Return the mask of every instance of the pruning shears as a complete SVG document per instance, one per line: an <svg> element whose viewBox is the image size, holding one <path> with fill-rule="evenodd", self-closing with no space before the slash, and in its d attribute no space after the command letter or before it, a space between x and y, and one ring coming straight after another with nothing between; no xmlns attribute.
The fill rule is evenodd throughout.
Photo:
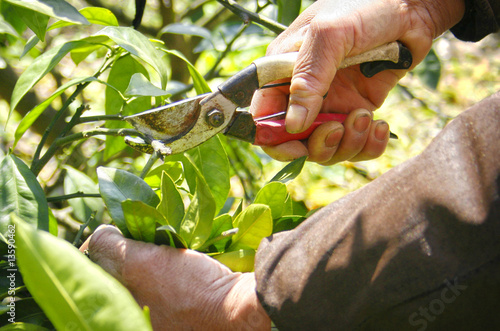
<svg viewBox="0 0 500 331"><path fill-rule="evenodd" d="M306 139L318 125L328 121L343 122L348 114L320 113L311 127L304 132L293 134L287 132L285 128L284 112L256 119L249 111L244 109L250 105L253 93L267 84L280 79L291 77L298 52L293 52L259 58L218 87L217 91L176 102L124 118L142 133L142 137L126 137L127 144L142 152L151 153L156 152L164 156L183 152L199 145L219 133L234 137L261 146L273 146L287 141ZM360 64L360 70L367 77L371 77L381 71L388 69L408 69L412 62L412 54L401 42L391 42L364 53L345 59L339 68Z"/></svg>

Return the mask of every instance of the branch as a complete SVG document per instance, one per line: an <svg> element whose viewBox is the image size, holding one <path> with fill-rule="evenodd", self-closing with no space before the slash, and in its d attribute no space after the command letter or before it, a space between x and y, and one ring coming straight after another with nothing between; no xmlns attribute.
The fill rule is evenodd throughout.
<svg viewBox="0 0 500 331"><path fill-rule="evenodd" d="M98 193L86 193L79 191L78 192L66 195L59 196L49 197L46 198L47 202L54 202L66 200L76 198L99 198L102 196Z"/></svg>
<svg viewBox="0 0 500 331"><path fill-rule="evenodd" d="M233 0L216 0L221 4L228 9L241 18L245 23L249 23L251 21L261 25L267 28L277 34L279 34L284 31L287 27L266 17L260 15L256 13L250 11L239 5Z"/></svg>

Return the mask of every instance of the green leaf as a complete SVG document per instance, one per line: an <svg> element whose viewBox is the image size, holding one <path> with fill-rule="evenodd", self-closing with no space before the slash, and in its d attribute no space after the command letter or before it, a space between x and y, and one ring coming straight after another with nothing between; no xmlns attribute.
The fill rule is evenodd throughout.
<svg viewBox="0 0 500 331"><path fill-rule="evenodd" d="M271 208L272 214L272 218L276 219L282 216L284 211L285 203L288 194L287 193L286 185L280 182L270 182L263 187L257 194L254 201L255 204L262 204L267 205Z"/></svg>
<svg viewBox="0 0 500 331"><path fill-rule="evenodd" d="M260 204L252 204L240 213L233 222L233 227L239 229L237 234L233 236L231 245L226 251L233 251L241 249L257 249L262 239L272 234L273 223L271 211L268 206Z"/></svg>
<svg viewBox="0 0 500 331"><path fill-rule="evenodd" d="M184 218L181 223L179 233L181 236L187 243L189 248L194 249L200 248L210 235L216 206L216 205L208 186L201 175L196 176L196 191L194 196L186 211Z"/></svg>
<svg viewBox="0 0 500 331"><path fill-rule="evenodd" d="M88 25L89 23L86 18L81 15L74 7L67 2L63 0L32 0L28 1L24 0L4 0L16 6L20 6L37 12L43 14L62 20L79 24L83 24Z"/></svg>
<svg viewBox="0 0 500 331"><path fill-rule="evenodd" d="M93 263L70 244L47 233L37 231L16 218L16 252L17 262L27 288L53 324L56 329L61 330L67 329L90 330L153 330L146 320L142 311L128 290L115 279L101 268Z"/></svg>
<svg viewBox="0 0 500 331"><path fill-rule="evenodd" d="M173 162L169 162L167 161L155 168L150 171L144 179L147 184L151 187L156 188L160 188L163 172L167 173L174 183L179 181L183 179L183 171L181 162L177 161Z"/></svg>
<svg viewBox="0 0 500 331"><path fill-rule="evenodd" d="M34 108L23 117L17 128L15 132L15 136L14 147L27 130L33 125L38 118L52 102L55 99L67 90L69 87L83 83L92 81L96 81L97 79L93 77L88 77L84 78L76 78L59 87L51 96L46 99L41 103Z"/></svg>
<svg viewBox="0 0 500 331"><path fill-rule="evenodd" d="M168 224L173 227L176 231L180 231L180 227L185 213L184 209L184 205L182 197L175 184L171 177L164 171L161 178L161 197L159 205L157 207L158 211L166 218Z"/></svg>
<svg viewBox="0 0 500 331"><path fill-rule="evenodd" d="M131 56L122 56L114 63L108 76L107 83L115 88L106 88L105 95L105 111L107 115L117 114L123 109L123 115L130 115L136 112L150 108L149 104L144 102L144 98L139 98L124 106L124 100L116 90L124 93L133 74L137 73L141 73L149 78L149 74L142 64L136 60ZM127 147L124 141L123 137L106 136L106 143L104 153L104 159L106 160L120 152ZM127 125L124 121L106 121L106 128L121 128Z"/></svg>
<svg viewBox="0 0 500 331"><path fill-rule="evenodd" d="M301 5L301 0L277 0L278 8L278 22L288 26L293 22L300 13Z"/></svg>
<svg viewBox="0 0 500 331"><path fill-rule="evenodd" d="M44 192L36 178L26 164L14 155L9 155L4 158L0 164L0 190L1 194L0 205L0 233L5 236L8 230L8 226L10 223L10 214L13 213L27 220L30 224L39 229L49 231L49 217L48 206Z"/></svg>
<svg viewBox="0 0 500 331"><path fill-rule="evenodd" d="M80 10L79 11L80 14L87 19L89 23L94 24L108 26L119 26L118 21L115 15L108 9L100 7L87 7ZM50 26L48 30L74 25L74 23L69 22L62 20L57 22L56 22Z"/></svg>
<svg viewBox="0 0 500 331"><path fill-rule="evenodd" d="M152 96L154 97L171 95L169 93L151 83L143 74L139 73L134 73L131 78L128 86L124 94L127 96Z"/></svg>
<svg viewBox="0 0 500 331"><path fill-rule="evenodd" d="M20 76L15 85L11 98L11 107L9 117L18 104L19 102L32 87L58 64L67 53L77 48L88 45L90 41L84 40L77 41L71 41L55 47L37 57Z"/></svg>
<svg viewBox="0 0 500 331"><path fill-rule="evenodd" d="M162 88L165 88L168 78L167 63L162 53L156 49L155 45L145 36L132 28L126 27L115 27L109 26L96 33L96 35L106 35L122 48L149 64L156 70L160 77Z"/></svg>
<svg viewBox="0 0 500 331"><path fill-rule="evenodd" d="M155 239L156 225L157 222L163 225L166 225L166 221L161 213L156 210L155 208L148 205L141 201L136 201L127 199L121 203L126 223L127 228L133 239L141 241L153 243Z"/></svg>
<svg viewBox="0 0 500 331"><path fill-rule="evenodd" d="M30 10L24 7L17 7L16 5L15 9L19 16L23 21L36 35L41 41L44 41L47 28L47 25L49 20L49 16L43 14L36 11Z"/></svg>
<svg viewBox="0 0 500 331"><path fill-rule="evenodd" d="M40 40L36 35L34 35L30 37L30 38L27 42L24 48L22 53L19 58L21 59L22 58L29 52L33 49Z"/></svg>
<svg viewBox="0 0 500 331"><path fill-rule="evenodd" d="M187 65L188 69L193 80L193 84L197 94L202 94L211 92L211 90L203 76L202 76L183 54L175 50L167 50L162 48L161 50L167 53L175 56L183 60L184 60Z"/></svg>
<svg viewBox="0 0 500 331"><path fill-rule="evenodd" d="M244 249L240 249L240 250L214 255L212 257L217 260L221 263L225 265L234 272L253 272L254 268L255 250Z"/></svg>
<svg viewBox="0 0 500 331"><path fill-rule="evenodd" d="M210 240L219 236L224 232L233 229L233 223L232 225L233 218L228 214L224 214L217 217L213 220L212 229L209 239ZM218 251L223 251L227 243L231 239L230 235L225 238L217 241L214 244Z"/></svg>
<svg viewBox="0 0 500 331"><path fill-rule="evenodd" d="M14 37L18 38L20 37L16 30L13 28L11 24L10 24L6 21L0 15L0 34L9 34Z"/></svg>
<svg viewBox="0 0 500 331"><path fill-rule="evenodd" d="M288 183L287 182L292 180L297 177L300 173L304 165L307 158L307 156L303 156L293 161L288 164L271 179L270 182L277 181L284 183Z"/></svg>
<svg viewBox="0 0 500 331"><path fill-rule="evenodd" d="M150 206L155 207L159 204L159 199L153 190L145 183L143 179L123 170L103 167L99 167L97 170L99 185L99 190L104 201L113 220L121 231L125 234L128 234L125 218L123 212L121 203L128 199L141 201Z"/></svg>
<svg viewBox="0 0 500 331"><path fill-rule="evenodd" d="M202 144L188 151L187 153L194 164L200 171L211 191L216 203L216 211L219 211L223 207L229 193L230 188L229 167L230 169L228 158L218 136L215 136Z"/></svg>
<svg viewBox="0 0 500 331"><path fill-rule="evenodd" d="M97 220L101 219L104 209L104 205L101 198L75 198L68 200L69 205L72 207L75 218L84 224L88 220L94 211L97 212L95 220L88 226L93 230L100 224ZM89 177L80 171L69 166L65 166L66 174L64 178L64 194L70 194L78 192L82 192L88 194L95 193L99 193L98 185Z"/></svg>
<svg viewBox="0 0 500 331"><path fill-rule="evenodd" d="M431 89L436 90L441 76L441 62L434 49L431 49L427 55L424 59L412 72L417 75L424 84Z"/></svg>
<svg viewBox="0 0 500 331"><path fill-rule="evenodd" d="M200 26L192 24L176 23L172 23L162 28L158 34L160 36L166 33L175 34L187 35L196 36L210 40L211 40L211 34L209 30Z"/></svg>

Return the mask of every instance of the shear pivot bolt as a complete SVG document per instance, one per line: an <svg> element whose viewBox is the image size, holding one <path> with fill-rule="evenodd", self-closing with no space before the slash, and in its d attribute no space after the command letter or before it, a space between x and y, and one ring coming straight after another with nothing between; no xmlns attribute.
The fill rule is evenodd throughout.
<svg viewBox="0 0 500 331"><path fill-rule="evenodd" d="M221 126L224 122L224 115L220 110L216 109L211 109L207 114L207 119L206 119L209 125L213 127L217 127Z"/></svg>

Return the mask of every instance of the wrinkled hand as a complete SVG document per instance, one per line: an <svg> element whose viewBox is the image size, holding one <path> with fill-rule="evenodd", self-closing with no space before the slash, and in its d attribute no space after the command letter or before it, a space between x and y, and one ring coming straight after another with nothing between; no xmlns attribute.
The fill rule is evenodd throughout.
<svg viewBox="0 0 500 331"><path fill-rule="evenodd" d="M268 48L267 55L299 51L290 87L260 90L254 97L251 108L256 117L275 113L288 107L286 122L287 130L292 133L301 132L308 128L320 112L350 113L344 125L334 122L326 123L317 128L305 143L293 141L272 147L265 147L264 151L274 158L284 161L307 155L309 160L327 165L346 160L359 161L377 157L383 153L389 138L389 126L383 121L372 121L372 112L382 105L388 93L405 74L406 70L388 70L369 78L364 77L357 66L336 70L344 58L362 53L386 43L398 40L411 50L413 57L413 67L421 62L430 49L433 39L457 23L464 14L464 0L362 0L354 1L332 0L319 0L302 13ZM322 97L328 92L327 99Z"/></svg>
<svg viewBox="0 0 500 331"><path fill-rule="evenodd" d="M82 246L80 250L88 249L90 258L126 286L141 306L147 305L150 309L152 323L154 330L269 330L271 322L258 301L255 290L255 279L253 273L234 273L217 261L203 254L190 250L178 249L125 239L117 228L106 226L98 229Z"/></svg>

